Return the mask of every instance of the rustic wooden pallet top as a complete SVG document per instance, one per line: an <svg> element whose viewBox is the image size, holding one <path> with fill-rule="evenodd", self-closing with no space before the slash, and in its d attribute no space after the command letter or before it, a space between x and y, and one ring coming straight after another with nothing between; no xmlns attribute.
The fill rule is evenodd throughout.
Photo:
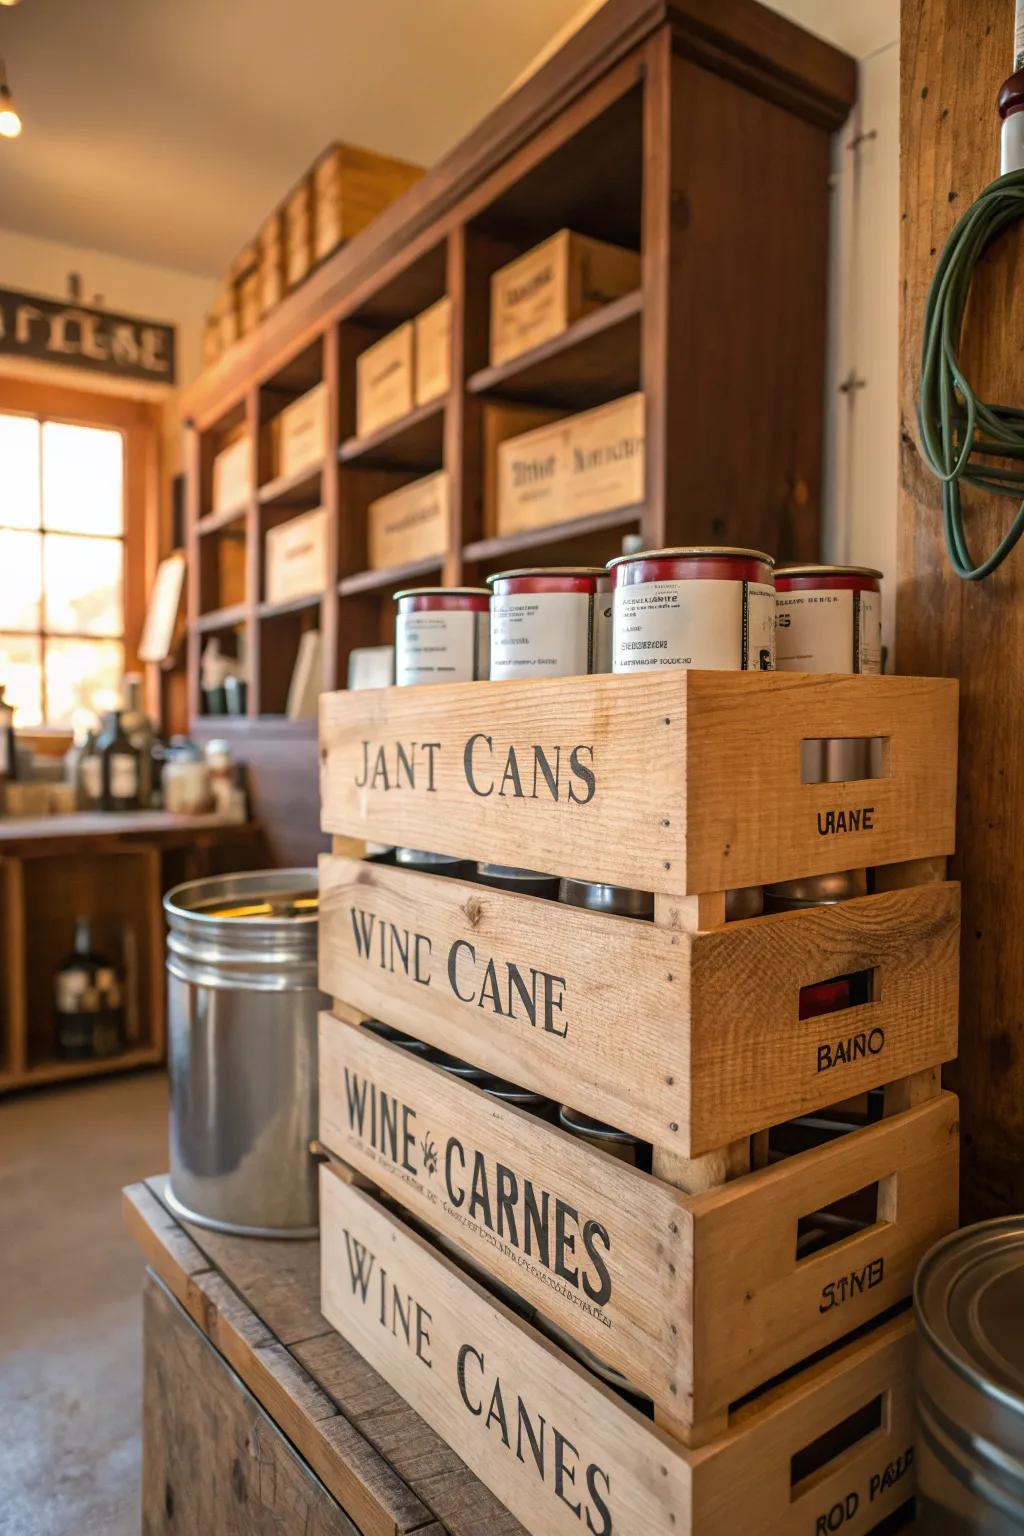
<svg viewBox="0 0 1024 1536"><path fill-rule="evenodd" d="M218 814L186 815L163 811L137 811L121 813L82 812L36 817L0 817L0 853L16 853L23 845L98 840L130 840L168 845L176 843L192 843L212 834L218 838L249 837L254 832L253 824L227 820Z"/></svg>
<svg viewBox="0 0 1024 1536"><path fill-rule="evenodd" d="M438 1436L320 1315L319 1242L236 1238L180 1222L163 1203L165 1176L125 1188L122 1200L126 1224L149 1264L366 1536L443 1536L523 1536L523 1529Z"/></svg>

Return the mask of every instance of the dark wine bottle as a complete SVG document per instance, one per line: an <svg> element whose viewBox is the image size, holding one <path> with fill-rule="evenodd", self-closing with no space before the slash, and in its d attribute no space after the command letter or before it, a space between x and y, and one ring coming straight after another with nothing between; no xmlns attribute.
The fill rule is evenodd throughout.
<svg viewBox="0 0 1024 1536"><path fill-rule="evenodd" d="M123 729L121 710L114 710L105 715L103 732L97 743L102 769L102 810L110 812L123 812L139 809L141 803L139 753Z"/></svg>
<svg viewBox="0 0 1024 1536"><path fill-rule="evenodd" d="M73 951L62 963L55 974L55 1045L58 1056L67 1060L87 1060L115 1055L124 1048L124 1018L121 981L116 964L93 949L89 918L77 917L75 926Z"/></svg>

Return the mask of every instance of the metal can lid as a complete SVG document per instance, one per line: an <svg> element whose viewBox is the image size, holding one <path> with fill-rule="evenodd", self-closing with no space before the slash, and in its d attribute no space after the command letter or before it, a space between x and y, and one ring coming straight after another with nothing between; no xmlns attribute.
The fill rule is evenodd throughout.
<svg viewBox="0 0 1024 1536"><path fill-rule="evenodd" d="M519 892L523 894L548 895L553 897L556 893L557 877L541 872L496 864L480 862L477 868L477 878L480 883Z"/></svg>
<svg viewBox="0 0 1024 1536"><path fill-rule="evenodd" d="M764 906L767 911L784 911L803 907L835 903L868 894L866 870L862 868L800 878L767 885L764 892Z"/></svg>
<svg viewBox="0 0 1024 1536"><path fill-rule="evenodd" d="M603 883L595 883L563 877L559 883L558 900L565 904L620 916L649 919L654 916L654 898L652 893Z"/></svg>
<svg viewBox="0 0 1024 1536"><path fill-rule="evenodd" d="M425 586L399 590L394 593L394 601L409 597L430 596L471 596L490 597L490 592L487 587Z"/></svg>
<svg viewBox="0 0 1024 1536"><path fill-rule="evenodd" d="M883 580L883 572L873 568L850 565L806 563L808 564L787 564L776 568L776 577L855 577L859 576Z"/></svg>
<svg viewBox="0 0 1024 1536"><path fill-rule="evenodd" d="M685 546L642 550L618 556L609 561L607 566L609 570L624 564L645 560L703 558L733 558L759 561L774 569L774 558L764 552L748 548L719 546Z"/></svg>
<svg viewBox="0 0 1024 1536"><path fill-rule="evenodd" d="M1024 1273L1024 1215L986 1221L950 1234L930 1249L919 1265L914 1288L915 1311L922 1336L950 1367L973 1384L984 1395L998 1399L1003 1407L1024 1414Z"/></svg>
<svg viewBox="0 0 1024 1536"><path fill-rule="evenodd" d="M631 1134L617 1129L563 1103L559 1108L559 1123L564 1129L584 1137L631 1146L640 1146L639 1139Z"/></svg>
<svg viewBox="0 0 1024 1536"><path fill-rule="evenodd" d="M486 578L489 588L493 588L494 583L508 579L536 578L565 576L574 577L602 576L606 574L606 567L578 565L576 566L551 566L523 568L493 573Z"/></svg>

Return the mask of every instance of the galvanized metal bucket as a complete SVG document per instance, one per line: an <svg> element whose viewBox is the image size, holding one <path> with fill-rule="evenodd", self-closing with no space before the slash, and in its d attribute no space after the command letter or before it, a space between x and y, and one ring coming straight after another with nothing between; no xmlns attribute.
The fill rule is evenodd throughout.
<svg viewBox="0 0 1024 1536"><path fill-rule="evenodd" d="M317 1129L317 1015L323 1001L317 986L318 903L316 870L290 869L212 877L177 886L163 898L169 928L167 964L171 1111L171 1167L167 1198L184 1219L241 1236L307 1237L317 1231L317 1185L309 1145Z"/></svg>
<svg viewBox="0 0 1024 1536"><path fill-rule="evenodd" d="M934 1246L921 1262L915 1282L917 1333L917 1473L919 1521L923 1530L945 1536L969 1532L981 1536L1001 1536L1024 1531L1024 1220L1023 1216L985 1222L954 1233Z"/></svg>

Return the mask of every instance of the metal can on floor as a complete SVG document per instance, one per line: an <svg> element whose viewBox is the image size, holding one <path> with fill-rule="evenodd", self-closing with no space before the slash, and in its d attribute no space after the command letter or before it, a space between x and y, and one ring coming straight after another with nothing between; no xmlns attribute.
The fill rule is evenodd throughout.
<svg viewBox="0 0 1024 1536"><path fill-rule="evenodd" d="M775 596L772 558L760 551L722 547L683 547L642 551L616 558L608 564L614 580L613 617L613 672L625 673L671 666L715 670L773 670L775 662Z"/></svg>
<svg viewBox="0 0 1024 1536"><path fill-rule="evenodd" d="M308 1146L317 1133L317 1016L326 1003L317 985L318 890L315 869L290 869L219 876L182 884L166 894L169 1051L171 1126L169 1201L181 1216L200 1225L242 1235L305 1237L317 1229L317 1184Z"/></svg>
<svg viewBox="0 0 1024 1536"><path fill-rule="evenodd" d="M922 1260L915 1279L917 1448L916 1453L918 1512L922 1527L934 1532L1002 1536L1024 1529L1024 1216L991 1220L953 1233L934 1246Z"/></svg>
<svg viewBox="0 0 1024 1536"><path fill-rule="evenodd" d="M598 579L606 574L602 568L581 566L524 569L494 574L487 579L492 592L490 678L494 680L582 676L597 670L598 637L597 633Z"/></svg>

